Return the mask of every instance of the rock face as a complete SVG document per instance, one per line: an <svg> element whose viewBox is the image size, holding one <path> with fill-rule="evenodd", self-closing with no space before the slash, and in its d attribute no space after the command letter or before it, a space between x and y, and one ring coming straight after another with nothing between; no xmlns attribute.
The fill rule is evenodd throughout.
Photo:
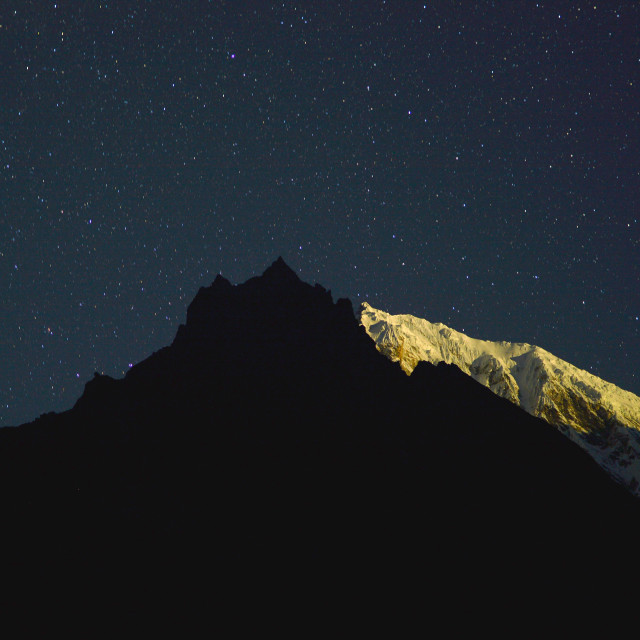
<svg viewBox="0 0 640 640"><path fill-rule="evenodd" d="M360 321L381 352L393 361L397 361L405 372L410 374L419 361L453 364L495 393L556 427L590 454L609 474L635 494L640 496L640 398L566 362L539 347L521 343L493 342L474 339L443 325L408 315L391 315L363 303L360 312Z"/></svg>
<svg viewBox="0 0 640 640"><path fill-rule="evenodd" d="M378 352L345 299L334 303L328 290L302 282L281 259L261 275L237 286L220 277L197 293L172 344L131 368L123 379L95 376L73 408L0 433L0 530L3 576L50 577L49 597L59 594L76 609L93 592L128 611L180 610L181 619L207 618L233 600L246 612L265 602L277 608L305 599L323 603L341 593L350 601L355 593L385 600L420 601L420 613L459 609L461 598L481 606L548 582L567 593L594 571L609 583L618 579L616 565L591 563L594 541L600 549L614 549L621 533L633 540L640 532L639 502L609 478L592 459L552 427L485 389L452 365L419 363L410 378ZM54 588L62 574L74 593ZM425 588L432 593L426 605L421 595ZM479 375L493 375L479 364Z"/></svg>

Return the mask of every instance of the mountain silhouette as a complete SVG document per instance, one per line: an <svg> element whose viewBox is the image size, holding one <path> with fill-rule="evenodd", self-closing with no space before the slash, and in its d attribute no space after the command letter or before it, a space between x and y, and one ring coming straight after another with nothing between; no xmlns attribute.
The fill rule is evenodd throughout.
<svg viewBox="0 0 640 640"><path fill-rule="evenodd" d="M252 602L246 588L260 586L263 601L281 581L304 593L397 589L414 583L437 585L443 599L462 585L486 594L488 575L515 588L552 582L557 589L570 588L597 571L601 580L615 580L615 568L593 559L609 556L623 537L632 539L640 532L639 501L611 480L587 455L548 424L495 395L452 365L419 363L410 378L382 355L357 321L348 299L333 300L329 290L302 282L280 257L261 275L235 286L221 276L197 293L172 344L131 368L122 380L96 374L72 409L61 414L46 414L30 424L0 430L0 506L4 518L1 535L4 575L66 576L101 593L116 591L127 604L171 602L199 609L225 592L227 598L242 589L242 599Z"/></svg>

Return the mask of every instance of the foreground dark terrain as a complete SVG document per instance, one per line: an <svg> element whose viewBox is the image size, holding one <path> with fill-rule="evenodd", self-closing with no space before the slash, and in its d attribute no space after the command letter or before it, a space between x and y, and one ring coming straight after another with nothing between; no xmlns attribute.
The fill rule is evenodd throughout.
<svg viewBox="0 0 640 640"><path fill-rule="evenodd" d="M122 381L96 375L71 411L43 416L31 424L0 430L0 493L3 574L41 585L46 580L54 597L61 577L85 600L111 598L114 610L152 608L167 602L200 610L227 601L275 600L285 589L303 599L353 592L393 597L405 590L420 600L423 591L436 589L442 602L459 597L460 589L488 599L488 592L538 588L560 594L589 580L616 581L621 565L620 547L640 533L638 502L613 482L583 452L548 425L499 398L452 366L420 364L410 378L379 353L356 320L348 300L333 302L329 292L302 282L280 259L262 275L235 287L221 277L198 293L172 345L132 368Z"/></svg>

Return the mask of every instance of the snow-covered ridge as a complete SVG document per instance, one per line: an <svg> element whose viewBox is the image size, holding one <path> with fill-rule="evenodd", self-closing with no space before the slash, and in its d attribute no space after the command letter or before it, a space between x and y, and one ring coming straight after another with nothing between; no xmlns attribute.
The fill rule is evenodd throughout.
<svg viewBox="0 0 640 640"><path fill-rule="evenodd" d="M399 364L408 375L421 360L436 364L442 361L455 365L494 392L555 426L584 449L617 480L640 497L640 397L574 366L539 347L523 343L493 342L471 338L440 323L434 323L409 315L392 315L372 307L365 301L360 308L360 321L380 352Z"/></svg>

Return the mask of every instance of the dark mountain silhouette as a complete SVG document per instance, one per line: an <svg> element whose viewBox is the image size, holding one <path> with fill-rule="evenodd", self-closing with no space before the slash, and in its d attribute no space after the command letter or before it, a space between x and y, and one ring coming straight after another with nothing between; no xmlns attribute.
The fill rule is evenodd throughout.
<svg viewBox="0 0 640 640"><path fill-rule="evenodd" d="M261 275L235 287L221 276L197 293L173 342L132 368L121 381L97 373L71 411L43 416L30 424L0 430L0 500L4 575L19 575L39 583L64 574L78 592L118 595L114 610L160 606L167 602L200 610L225 600L268 600L283 583L299 594L375 593L379 596L408 591L418 600L424 589L437 589L440 603L463 588L482 598L498 584L507 592L541 585L563 592L587 579L616 580L615 548L640 533L638 501L613 482L588 456L549 425L495 395L452 366L420 363L410 378L380 354L356 320L349 300L332 301L330 291L302 282L280 258Z"/></svg>

